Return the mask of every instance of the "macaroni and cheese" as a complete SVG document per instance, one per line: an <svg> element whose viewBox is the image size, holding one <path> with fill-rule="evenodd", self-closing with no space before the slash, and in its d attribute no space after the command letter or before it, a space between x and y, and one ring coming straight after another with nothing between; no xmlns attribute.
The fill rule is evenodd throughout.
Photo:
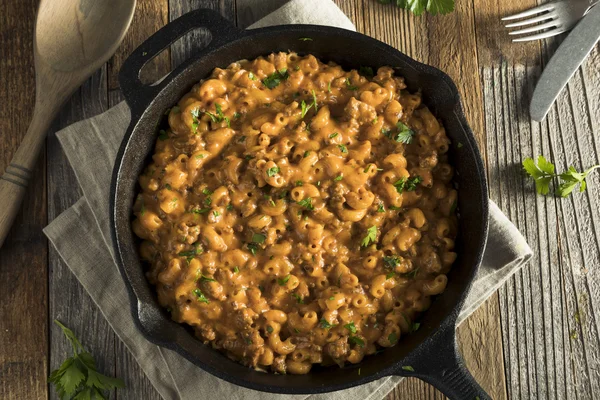
<svg viewBox="0 0 600 400"><path fill-rule="evenodd" d="M418 317L447 285L447 274L455 260L454 243L457 230L456 204L457 192L452 186L453 169L446 156L450 142L440 121L421 102L420 93L408 93L404 81L389 67L346 71L334 63L323 63L310 54L280 53L234 63L224 69L216 68L209 78L197 84L168 113L168 126L160 129L152 160L139 179L141 190L134 206L133 230L141 239L140 256L149 263L148 279L156 288L158 300L177 322L189 324L201 340L245 365L279 373L306 374L316 362L324 365L356 363L379 349L396 345L401 337L419 328Z"/></svg>

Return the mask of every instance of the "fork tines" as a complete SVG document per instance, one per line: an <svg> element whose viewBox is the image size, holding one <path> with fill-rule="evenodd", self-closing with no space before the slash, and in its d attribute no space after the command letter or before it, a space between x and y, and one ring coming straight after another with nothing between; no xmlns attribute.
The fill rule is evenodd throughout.
<svg viewBox="0 0 600 400"><path fill-rule="evenodd" d="M508 32L510 36L542 31L536 34L513 39L513 42L519 42L543 39L549 37L553 36L562 32L559 28L561 24L558 18L558 14L554 3L549 3L509 16L502 18L502 21L511 21L521 19L520 21L512 22L505 25L506 28L512 28L535 24L536 25L522 29Z"/></svg>

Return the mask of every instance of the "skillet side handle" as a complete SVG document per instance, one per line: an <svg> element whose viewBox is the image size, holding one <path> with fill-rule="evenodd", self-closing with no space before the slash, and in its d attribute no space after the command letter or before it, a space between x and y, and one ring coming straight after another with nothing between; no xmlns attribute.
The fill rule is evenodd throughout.
<svg viewBox="0 0 600 400"><path fill-rule="evenodd" d="M239 37L243 32L215 11L208 9L199 9L187 13L167 24L156 32L135 49L124 62L119 73L119 82L121 90L133 114L140 115L147 107L149 103L161 89L161 84L147 85L141 82L139 75L142 68L151 60L182 36L196 28L206 28L211 36L210 41L205 48L196 55L194 59ZM180 68L188 63L184 63Z"/></svg>
<svg viewBox="0 0 600 400"><path fill-rule="evenodd" d="M491 398L477 382L466 367L462 358L458 351L455 329L453 325L447 327L432 337L426 344L421 351L419 351L404 364L404 368L400 367L396 374L399 375L416 377L434 386L451 400L491 400Z"/></svg>

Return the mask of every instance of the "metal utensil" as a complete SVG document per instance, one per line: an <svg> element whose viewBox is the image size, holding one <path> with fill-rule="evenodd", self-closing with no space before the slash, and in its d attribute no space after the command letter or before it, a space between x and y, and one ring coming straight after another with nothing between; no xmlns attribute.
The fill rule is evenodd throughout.
<svg viewBox="0 0 600 400"><path fill-rule="evenodd" d="M136 0L42 0L38 9L34 35L34 55L36 75L36 100L32 120L27 132L0 181L0 248L8 233L19 208L44 140L47 129L62 106L75 90L95 71L111 57L121 42L131 22L135 8Z"/></svg>
<svg viewBox="0 0 600 400"><path fill-rule="evenodd" d="M591 51L600 38L600 7L597 6L592 9L577 25L561 44L545 68L538 82L533 94L530 106L530 115L533 120L540 121L544 118L548 111L563 88Z"/></svg>
<svg viewBox="0 0 600 400"><path fill-rule="evenodd" d="M520 13L502 18L503 21L510 21L529 17L533 17L505 25L506 28L511 28L537 24L518 30L509 32L509 35L518 35L530 33L536 33L532 35L515 38L512 42L518 42L538 40L554 36L572 29L581 18L588 13L591 8L598 1L582 0L565 0L545 4L525 11Z"/></svg>

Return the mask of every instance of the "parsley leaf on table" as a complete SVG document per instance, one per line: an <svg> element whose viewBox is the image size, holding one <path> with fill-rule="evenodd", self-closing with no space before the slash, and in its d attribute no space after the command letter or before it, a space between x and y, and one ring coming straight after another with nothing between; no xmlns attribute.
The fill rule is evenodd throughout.
<svg viewBox="0 0 600 400"><path fill-rule="evenodd" d="M454 0L379 0L380 3L385 4L394 4L399 7L408 10L416 15L421 15L425 10L432 15L441 14L448 14L454 10Z"/></svg>
<svg viewBox="0 0 600 400"><path fill-rule="evenodd" d="M52 371L49 377L49 381L54 384L58 395L62 399L104 399L107 391L125 386L121 379L106 376L97 371L94 358L89 352L85 351L82 345L71 330L63 325L58 320L53 321L61 328L64 334L71 343L73 350L73 357L67 358L57 370Z"/></svg>
<svg viewBox="0 0 600 400"><path fill-rule="evenodd" d="M587 186L586 179L589 173L600 167L600 165L593 166L583 172L579 172L571 165L567 171L559 174L555 173L555 166L544 157L540 155L535 162L532 158L525 159L522 164L524 169L535 181L537 193L544 195L548 195L550 182L556 177L560 179L560 183L556 189L555 194L561 197L568 197L574 189L580 184L579 191L584 192Z"/></svg>

